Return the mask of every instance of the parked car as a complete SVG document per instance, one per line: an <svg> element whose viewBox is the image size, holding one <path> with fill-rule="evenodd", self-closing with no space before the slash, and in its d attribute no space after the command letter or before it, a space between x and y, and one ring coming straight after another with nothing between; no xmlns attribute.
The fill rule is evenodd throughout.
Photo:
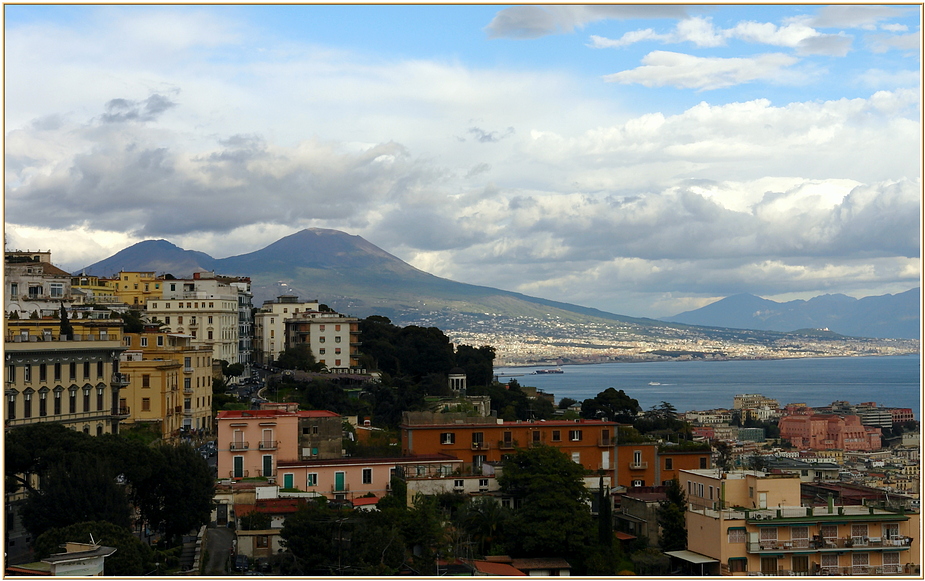
<svg viewBox="0 0 925 581"><path fill-rule="evenodd" d="M238 554L235 558L233 567L235 571L242 572L247 572L249 569L249 560L247 556L242 554Z"/></svg>
<svg viewBox="0 0 925 581"><path fill-rule="evenodd" d="M270 563L269 558L265 557L257 558L255 565L255 569L260 572L267 573L272 572L272 567Z"/></svg>

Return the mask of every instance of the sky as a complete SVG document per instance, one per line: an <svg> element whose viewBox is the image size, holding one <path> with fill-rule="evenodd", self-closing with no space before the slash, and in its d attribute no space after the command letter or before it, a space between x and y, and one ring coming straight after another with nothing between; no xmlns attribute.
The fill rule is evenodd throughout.
<svg viewBox="0 0 925 581"><path fill-rule="evenodd" d="M284 5L64 5L5 5L5 182L4 219L7 250L51 250L54 264L73 272L143 240L161 239L220 258L253 252L303 228L330 228L356 235L436 276L634 316L667 317L741 292L781 301L839 292L856 297L898 293L920 285L922 178L921 6L909 5Z"/></svg>

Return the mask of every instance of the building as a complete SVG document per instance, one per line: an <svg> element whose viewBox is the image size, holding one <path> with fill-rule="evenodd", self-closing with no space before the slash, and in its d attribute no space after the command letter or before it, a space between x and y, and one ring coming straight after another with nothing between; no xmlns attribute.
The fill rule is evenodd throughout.
<svg viewBox="0 0 925 581"><path fill-rule="evenodd" d="M72 429L95 435L118 433L119 421L128 416L128 411L121 403L121 392L128 384L127 378L119 370L119 355L124 349L121 339L122 320L72 320L73 336L69 339L60 335L60 320L47 319L5 320L4 348L6 363L4 425L6 429L41 422L59 422Z"/></svg>
<svg viewBox="0 0 925 581"><path fill-rule="evenodd" d="M62 546L64 552L50 555L39 562L15 566L6 567L6 573L12 576L31 575L46 576L103 576L105 559L117 551L116 547L109 547L96 544L69 542Z"/></svg>
<svg viewBox="0 0 925 581"><path fill-rule="evenodd" d="M104 279L100 281L112 288L115 295L121 302L132 308L142 310L150 300L161 298L163 290L162 286L167 282L157 276L154 271L121 271L111 279Z"/></svg>
<svg viewBox="0 0 925 581"><path fill-rule="evenodd" d="M122 344L127 348L122 357L122 371L129 379L129 385L124 394L125 405L133 412L124 422L131 424L138 423L158 423L163 438L172 438L192 431L213 432L212 409L212 350L206 346L193 346L190 336L154 331L141 333L125 333Z"/></svg>
<svg viewBox="0 0 925 581"><path fill-rule="evenodd" d="M841 416L833 414L823 414L813 413L810 409L809 413L783 416L779 421L780 437L788 440L797 448L803 450L807 449L816 450L840 449L847 451L862 451L879 450L881 446L881 433L880 428L862 425L860 418L856 415Z"/></svg>
<svg viewBox="0 0 925 581"><path fill-rule="evenodd" d="M309 347L317 362L333 373L348 373L359 370L359 319L329 311L301 311L284 320L285 348L293 348L305 345Z"/></svg>
<svg viewBox="0 0 925 581"><path fill-rule="evenodd" d="M541 444L555 447L589 470L596 472L602 470L607 476L613 476L614 464L616 422L597 420L568 420L504 421L493 418L468 417L460 413L422 415L404 412L401 427L402 453L406 455L425 454L444 454L462 459L470 473L481 474L481 465L487 462L500 462L517 449Z"/></svg>
<svg viewBox="0 0 925 581"><path fill-rule="evenodd" d="M239 362L239 320L240 316L239 295L242 290L212 273L195 273L192 279L163 280L162 298L150 300L147 304L147 312L149 320L163 323L163 330L170 333L190 335L192 345L209 347L213 353L213 359L234 363Z"/></svg>
<svg viewBox="0 0 925 581"><path fill-rule="evenodd" d="M822 499L822 505L801 505L802 490L799 477L790 475L769 475L759 472L738 472L722 473L714 470L702 471L684 471L682 485L688 493L689 509L687 513L688 547L692 559L705 559L708 575L883 575L918 574L919 566L919 514L870 505L836 506L832 498Z"/></svg>
<svg viewBox="0 0 925 581"><path fill-rule="evenodd" d="M28 318L34 314L39 317L52 316L56 315L62 304L71 302L71 274L51 264L51 251L27 252L13 251L5 253L4 274L4 307L6 315L24 319Z"/></svg>
<svg viewBox="0 0 925 581"><path fill-rule="evenodd" d="M285 349L285 321L299 313L306 311L318 311L319 304L318 300L301 302L296 295L281 295L274 301L265 301L259 311L254 314L254 353L255 363L266 366L277 360Z"/></svg>

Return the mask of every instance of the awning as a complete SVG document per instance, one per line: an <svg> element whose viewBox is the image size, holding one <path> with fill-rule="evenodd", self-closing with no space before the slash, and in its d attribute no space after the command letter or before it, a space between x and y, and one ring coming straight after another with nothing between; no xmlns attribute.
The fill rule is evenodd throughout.
<svg viewBox="0 0 925 581"><path fill-rule="evenodd" d="M665 554L670 556L675 557L694 564L717 563L720 561L688 550L682 550L680 551L666 551Z"/></svg>

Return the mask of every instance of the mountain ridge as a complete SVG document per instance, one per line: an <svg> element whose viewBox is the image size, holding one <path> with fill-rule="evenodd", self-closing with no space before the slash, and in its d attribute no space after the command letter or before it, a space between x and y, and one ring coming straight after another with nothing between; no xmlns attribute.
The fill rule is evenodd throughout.
<svg viewBox="0 0 925 581"><path fill-rule="evenodd" d="M727 329L750 329L713 321L694 323L679 314L680 320L638 318L509 291L444 279L418 269L360 237L335 230L311 228L284 237L256 251L220 259L202 252L183 249L165 240L146 240L128 247L79 271L87 274L108 277L122 270L147 271L187 278L197 271L213 271L221 275L250 277L255 306L284 294L295 294L305 300L317 300L342 313L362 318L374 314L388 316L396 325L425 324L448 330L468 331L491 317L515 328L517 318L580 324L603 322L644 335L678 333L690 326ZM778 303L743 293L723 300L751 305L753 311L772 311ZM779 334L795 330L829 325L795 324L788 329L759 330ZM866 302L882 314L891 310L889 306L875 300ZM729 308L716 303L688 313ZM827 303L845 302L843 298L820 299Z"/></svg>
<svg viewBox="0 0 925 581"><path fill-rule="evenodd" d="M920 337L920 318L918 307L921 303L920 288L916 287L900 293L865 297L858 299L842 294L831 294L819 295L808 300L799 299L785 302L778 302L745 293L730 296L700 308L659 319L666 322L705 326L716 326L734 329L747 329L784 332L792 332L797 329L828 329L841 335L880 338L914 339Z"/></svg>

